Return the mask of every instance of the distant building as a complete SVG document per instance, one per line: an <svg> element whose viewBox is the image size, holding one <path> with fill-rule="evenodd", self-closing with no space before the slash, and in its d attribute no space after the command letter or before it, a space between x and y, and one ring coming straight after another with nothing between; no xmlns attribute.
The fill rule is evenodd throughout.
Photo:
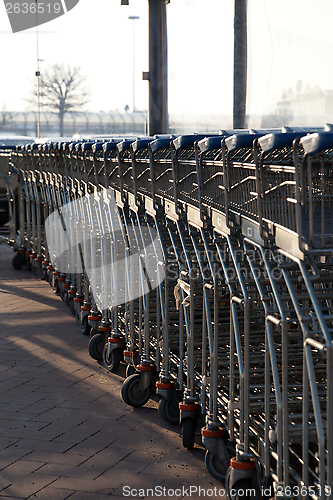
<svg viewBox="0 0 333 500"><path fill-rule="evenodd" d="M287 96L282 100L277 103L276 114L285 124L292 125L323 125L328 121L332 121L333 115L333 90L322 91L318 89L310 90Z"/></svg>

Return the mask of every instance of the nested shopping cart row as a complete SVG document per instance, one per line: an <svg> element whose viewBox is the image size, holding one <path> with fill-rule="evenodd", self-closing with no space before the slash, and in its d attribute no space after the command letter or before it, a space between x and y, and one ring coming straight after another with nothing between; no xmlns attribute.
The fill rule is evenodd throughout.
<svg viewBox="0 0 333 500"><path fill-rule="evenodd" d="M319 130L286 129L271 131L224 131L207 135L136 137L114 137L110 139L34 144L16 150L11 160L21 177L20 243L13 261L16 268L26 264L50 283L70 307L83 333L90 334L89 354L113 372L126 362L126 378L122 387L122 398L130 407L143 406L156 390L159 397L159 415L169 424L180 424L183 446L192 449L200 431L207 469L215 478L226 482L229 499L241 498L247 488L279 498L324 498L330 494L332 471L332 356L333 282L332 269L333 135L329 126Z"/></svg>

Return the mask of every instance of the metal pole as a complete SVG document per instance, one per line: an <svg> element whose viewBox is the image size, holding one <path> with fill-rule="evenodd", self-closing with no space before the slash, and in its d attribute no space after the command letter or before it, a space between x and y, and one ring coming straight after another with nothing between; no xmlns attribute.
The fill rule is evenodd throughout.
<svg viewBox="0 0 333 500"><path fill-rule="evenodd" d="M39 59L39 50L38 29L38 0L36 0L36 32L37 54L37 70L35 74L36 74L37 80L37 137L39 140L40 136L40 80Z"/></svg>
<svg viewBox="0 0 333 500"><path fill-rule="evenodd" d="M129 16L128 19L133 20L133 64L132 73L133 71L132 78L132 82L133 100L133 113L135 110L135 23L134 21L139 19L139 16Z"/></svg>
<svg viewBox="0 0 333 500"><path fill-rule="evenodd" d="M149 107L148 134L153 135L159 133L167 133L169 128L168 123L168 107L167 84L167 33L166 10L166 0L149 0Z"/></svg>
<svg viewBox="0 0 333 500"><path fill-rule="evenodd" d="M235 0L234 25L234 87L233 110L233 128L240 128L242 129L246 127L246 99L247 77L247 0Z"/></svg>

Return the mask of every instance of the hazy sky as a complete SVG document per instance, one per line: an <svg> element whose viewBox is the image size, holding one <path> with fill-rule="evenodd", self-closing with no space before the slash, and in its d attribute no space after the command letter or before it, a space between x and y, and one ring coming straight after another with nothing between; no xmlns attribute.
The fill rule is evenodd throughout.
<svg viewBox="0 0 333 500"><path fill-rule="evenodd" d="M81 67L91 91L90 111L123 111L126 104L132 109L133 23L135 23L135 109L148 109L148 82L142 80L142 71L148 71L148 0L130 0L130 6L120 6L120 0L80 0L79 4L66 15L39 27L39 46L40 70L53 63L68 63ZM248 0L248 112L255 114L272 112L284 89L295 88L298 80L302 80L304 86L319 86L324 90L333 89L333 73L331 59L333 40L331 36L333 16L333 0ZM233 48L233 0L172 0L168 6L169 104L170 113L213 114L232 114ZM33 81L37 65L35 29L12 35L3 1L0 6L1 73L0 86L0 110L27 110L29 105L24 101L29 87L29 79ZM130 15L141 16L137 21L127 20Z"/></svg>

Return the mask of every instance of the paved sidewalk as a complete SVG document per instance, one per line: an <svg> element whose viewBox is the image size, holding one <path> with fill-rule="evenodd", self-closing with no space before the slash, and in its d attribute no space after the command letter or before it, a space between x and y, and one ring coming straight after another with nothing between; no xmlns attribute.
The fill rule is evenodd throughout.
<svg viewBox="0 0 333 500"><path fill-rule="evenodd" d="M11 265L13 253L9 247L0 244L0 499L91 500L135 498L190 498L205 497L189 487L205 488L206 498L222 498L221 484L210 476L204 465L204 450L199 444L190 452L182 448L178 427L166 424L159 417L157 399L151 400L143 408L133 409L123 403L120 393L125 371L123 364L118 374L111 374L88 356L88 338L82 335L66 305L54 293L48 283L41 281L25 269L16 272Z"/></svg>

